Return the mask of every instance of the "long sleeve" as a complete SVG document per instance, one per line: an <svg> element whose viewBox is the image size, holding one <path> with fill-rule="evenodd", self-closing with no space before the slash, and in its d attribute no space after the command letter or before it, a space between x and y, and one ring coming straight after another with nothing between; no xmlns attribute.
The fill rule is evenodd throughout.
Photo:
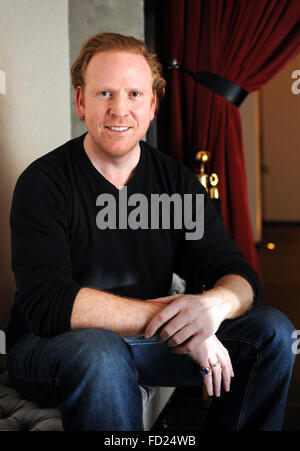
<svg viewBox="0 0 300 451"><path fill-rule="evenodd" d="M15 275L17 289L15 303L25 317L27 327L34 333L41 336L53 336L70 329L70 318L73 304L77 293L80 287L73 279L69 243L70 238L68 224L70 217L71 194L68 189L66 182L56 176L55 180L36 165L30 165L18 179L14 192L11 211L11 220L12 268Z"/></svg>

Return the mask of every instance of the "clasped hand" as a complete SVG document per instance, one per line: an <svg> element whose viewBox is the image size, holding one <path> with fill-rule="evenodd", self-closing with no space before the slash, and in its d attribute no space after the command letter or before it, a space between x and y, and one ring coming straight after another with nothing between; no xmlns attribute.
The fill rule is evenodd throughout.
<svg viewBox="0 0 300 451"><path fill-rule="evenodd" d="M215 334L223 320L225 319L230 307L220 301L217 289L213 289L208 292L198 295L175 295L151 300L151 302L157 302L166 303L166 307L154 316L146 328L144 334L147 339L157 333L161 342L165 342L176 354L187 354L202 367L211 367L211 371L202 377L209 396L220 396L221 392L221 384L222 380L225 391L229 391L231 378L234 375L230 358L227 350L218 339Z"/></svg>

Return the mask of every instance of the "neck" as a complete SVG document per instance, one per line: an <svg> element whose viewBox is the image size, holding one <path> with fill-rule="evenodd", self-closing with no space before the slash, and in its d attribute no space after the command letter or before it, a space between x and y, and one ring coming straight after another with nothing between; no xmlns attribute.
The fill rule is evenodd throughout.
<svg viewBox="0 0 300 451"><path fill-rule="evenodd" d="M100 150L98 147L94 146L90 139L89 134L87 134L83 143L84 149L94 167L111 183L119 189L127 184L133 176L135 169L139 162L141 149L138 143L133 149L121 155L113 154Z"/></svg>

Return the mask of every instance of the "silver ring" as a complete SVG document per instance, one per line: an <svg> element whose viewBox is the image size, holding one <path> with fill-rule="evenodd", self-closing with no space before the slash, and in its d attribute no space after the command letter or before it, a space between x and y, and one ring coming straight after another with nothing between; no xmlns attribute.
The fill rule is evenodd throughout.
<svg viewBox="0 0 300 451"><path fill-rule="evenodd" d="M210 365L211 368L213 368L221 364L220 363L218 360L216 363L215 361L215 363Z"/></svg>

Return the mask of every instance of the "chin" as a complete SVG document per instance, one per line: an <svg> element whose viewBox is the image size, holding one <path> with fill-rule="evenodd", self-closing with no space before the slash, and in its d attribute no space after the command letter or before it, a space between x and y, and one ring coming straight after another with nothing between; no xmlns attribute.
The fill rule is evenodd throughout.
<svg viewBox="0 0 300 451"><path fill-rule="evenodd" d="M116 158L121 157L131 152L135 148L111 148L107 149L103 149L106 154L112 157Z"/></svg>

